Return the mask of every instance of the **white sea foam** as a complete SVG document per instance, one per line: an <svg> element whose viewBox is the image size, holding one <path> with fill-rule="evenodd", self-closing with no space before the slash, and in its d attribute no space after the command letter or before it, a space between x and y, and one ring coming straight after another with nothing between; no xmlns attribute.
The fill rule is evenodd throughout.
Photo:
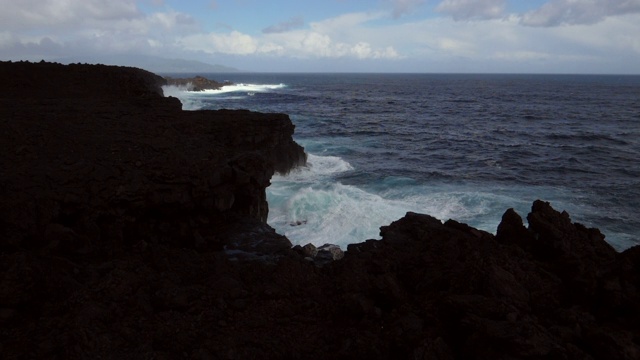
<svg viewBox="0 0 640 360"><path fill-rule="evenodd" d="M164 95L167 97L171 96L177 98L181 101L183 110L197 110L201 109L206 105L202 98L191 96L190 93L191 93L186 86L167 85L162 87Z"/></svg>
<svg viewBox="0 0 640 360"><path fill-rule="evenodd" d="M284 234L295 244L303 245L307 243L318 245L333 243L345 248L348 244L361 242L370 239L379 239L379 226L387 225L403 216L409 211L429 214L443 221L453 218L459 221L475 220L469 224L494 233L501 214L492 214L492 202L496 201L494 194L474 192L452 191L433 191L420 187L406 188L404 195L391 198L369 192L354 186L337 183L326 184L317 183L311 186L297 187L284 185L274 182L276 192L269 192L270 212L269 223L280 233Z"/></svg>
<svg viewBox="0 0 640 360"><path fill-rule="evenodd" d="M348 162L341 158L336 156L321 156L308 153L307 162L306 166L297 168L293 170L286 176L276 175L273 177L273 181L304 182L315 181L352 170L354 169Z"/></svg>
<svg viewBox="0 0 640 360"><path fill-rule="evenodd" d="M189 93L194 94L202 95L215 94L220 94L236 92L254 93L261 92L267 92L271 90L280 89L287 86L284 84L249 84L239 83L241 84L226 85L218 89L212 89L200 91L189 91Z"/></svg>
<svg viewBox="0 0 640 360"><path fill-rule="evenodd" d="M513 204L517 201L509 195L502 196L469 188L460 188L453 185L428 186L415 184L406 181L404 186L399 184L390 191L367 190L351 185L342 184L332 177L354 169L349 163L339 157L309 154L309 163L308 167L298 169L287 176L275 176L267 191L270 210L268 222L280 233L285 235L295 244L305 245L309 242L319 246L328 243L338 244L344 249L348 244L379 238L379 226L387 225L403 216L409 211L429 214L441 220L455 219L494 233L502 214L496 213L494 209L507 209L501 204Z"/></svg>
<svg viewBox="0 0 640 360"><path fill-rule="evenodd" d="M165 96L172 96L177 98L181 101L183 110L198 110L203 108L207 102L214 100L222 95L227 95L222 99L241 99L245 97L255 95L255 93L262 93L286 87L286 84L235 84L233 85L228 85L216 90L193 91L187 86L180 86L170 85L162 87Z"/></svg>

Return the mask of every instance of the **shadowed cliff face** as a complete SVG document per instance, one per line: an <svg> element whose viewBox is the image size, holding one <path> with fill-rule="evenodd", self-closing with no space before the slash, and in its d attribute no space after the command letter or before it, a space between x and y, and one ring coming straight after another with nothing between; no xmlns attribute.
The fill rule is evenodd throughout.
<svg viewBox="0 0 640 360"><path fill-rule="evenodd" d="M284 172L305 162L303 150L290 139L294 128L286 115L230 111L181 112L177 100L160 96L155 75L127 68L0 63L0 87L22 84L8 74L61 79L86 89L76 98L77 89L59 90L59 99L44 81L33 92L0 90L0 353L6 359L138 359L149 358L242 359L256 358L329 359L639 359L640 351L640 246L616 253L597 229L587 229L541 200L534 203L525 223L512 209L506 211L495 236L449 219L444 223L428 215L411 213L381 229L382 239L350 245L341 261L309 261L311 248L291 249L288 240L263 223L268 210L263 191L274 171ZM102 84L91 87L100 78L113 83L122 75L131 89L106 95Z"/></svg>
<svg viewBox="0 0 640 360"><path fill-rule="evenodd" d="M5 171L1 180L2 190L3 248L52 246L58 233L73 234L73 242L109 247L112 251L125 249L140 241L173 244L186 247L203 246L222 247L226 241L211 230L215 226L226 226L239 217L265 223L268 213L265 190L275 170L284 173L306 162L304 150L291 139L294 128L287 115L253 113L246 111L209 111L183 112L177 99L163 97L160 86L165 79L139 69L105 66L10 63L0 65L0 160Z"/></svg>

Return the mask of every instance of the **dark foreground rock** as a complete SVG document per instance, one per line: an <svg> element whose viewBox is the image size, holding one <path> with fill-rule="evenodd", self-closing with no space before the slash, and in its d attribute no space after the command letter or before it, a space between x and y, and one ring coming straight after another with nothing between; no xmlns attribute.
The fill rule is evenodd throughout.
<svg viewBox="0 0 640 360"><path fill-rule="evenodd" d="M410 213L381 230L382 239L349 246L342 259L317 265L318 250L309 246L293 250L287 240L265 225L264 188L275 168L282 172L304 161L291 137L293 127L285 115L227 111L183 113L175 100L162 98L154 88L158 78L148 73L108 67L73 67L67 80L85 87L84 98L27 97L12 97L13 91L2 92L0 112L1 161L0 188L0 353L3 359L327 359L639 359L640 350L640 246L617 254L598 231L572 222L568 214L555 211L547 202L535 201L525 227L520 215L508 209L495 236L451 220L444 223L427 215ZM70 70L56 65L2 64L2 84L20 87L15 74L46 79L47 72ZM131 73L130 92L140 96L89 95L93 82L114 79ZM330 246L320 250L337 255Z"/></svg>

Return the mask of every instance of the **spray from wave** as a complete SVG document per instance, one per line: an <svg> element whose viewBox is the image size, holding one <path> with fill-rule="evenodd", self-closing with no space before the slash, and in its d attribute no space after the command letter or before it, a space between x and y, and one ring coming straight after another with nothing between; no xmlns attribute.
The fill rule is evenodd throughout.
<svg viewBox="0 0 640 360"><path fill-rule="evenodd" d="M188 86L167 85L162 87L165 97L173 97L177 98L181 101L183 110L189 110L189 111L202 109L206 103L197 97L189 96L190 91Z"/></svg>
<svg viewBox="0 0 640 360"><path fill-rule="evenodd" d="M222 94L231 93L235 93L237 92L250 94L251 93L266 92L272 90L284 88L287 85L283 84L247 84L239 83L241 84L226 85L218 89L212 89L200 91L190 91L190 93L198 95Z"/></svg>
<svg viewBox="0 0 640 360"><path fill-rule="evenodd" d="M234 99L241 99L249 96L253 96L258 93L263 93L279 89L285 88L286 84L249 84L239 83L241 84L226 85L218 89L214 89L199 91L194 91L188 86L167 85L162 87L165 96L170 96L178 98L181 101L183 110L200 110L207 106L211 106L211 102L217 99L223 100Z"/></svg>
<svg viewBox="0 0 640 360"><path fill-rule="evenodd" d="M394 186L388 191L374 190L341 183L337 178L355 170L349 163L339 157L308 154L308 166L296 169L286 176L273 176L272 185L266 190L270 209L268 223L291 240L293 244L303 245L310 243L319 246L329 242L345 248L348 244L361 242L367 239L379 239L379 226L389 224L405 215L407 211L427 213L441 220L454 219L465 221L474 220L469 223L487 231L494 232L502 214L491 209L502 208L495 203L513 204L516 199L508 195L500 196L475 189L461 189L445 184L438 186L427 186L408 183L404 186ZM529 205L523 202L522 207Z"/></svg>

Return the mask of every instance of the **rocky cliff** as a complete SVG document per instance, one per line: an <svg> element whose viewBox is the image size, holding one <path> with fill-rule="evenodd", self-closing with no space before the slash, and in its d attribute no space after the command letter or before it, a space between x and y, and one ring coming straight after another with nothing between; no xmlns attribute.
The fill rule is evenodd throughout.
<svg viewBox="0 0 640 360"><path fill-rule="evenodd" d="M211 233L212 224L228 226L237 217L253 219L264 224L268 211L265 190L275 170L283 173L306 162L303 149L291 139L295 127L285 114L261 114L244 111L211 111L183 112L177 99L163 97L160 85L164 84L163 78L138 69L101 66L16 63L6 63L1 66L0 109L2 178L2 217L4 232L3 248L10 250L25 247L53 246L52 242L72 242L71 247L84 242L89 248L103 246L119 251L137 242L172 243L181 246L223 246L225 240ZM72 237L64 241L55 237Z"/></svg>
<svg viewBox="0 0 640 360"><path fill-rule="evenodd" d="M427 215L410 213L381 230L382 239L351 245L340 261L310 261L311 249L290 249L290 243L264 223L268 209L263 193L274 171L284 172L304 162L304 151L290 139L294 128L286 115L230 111L181 112L177 100L160 96L163 79L144 71L103 66L3 63L0 72L0 352L5 359L139 359L144 358L261 359L639 359L640 351L640 246L616 253L597 229L587 229L541 200L533 204L526 227L518 213L507 210L495 236L449 219L444 223Z"/></svg>
<svg viewBox="0 0 640 360"><path fill-rule="evenodd" d="M165 77L167 85L171 85L183 87L187 88L192 91L215 90L219 89L227 85L232 85L232 83L227 81L221 83L201 76L197 76L189 78L181 78Z"/></svg>

